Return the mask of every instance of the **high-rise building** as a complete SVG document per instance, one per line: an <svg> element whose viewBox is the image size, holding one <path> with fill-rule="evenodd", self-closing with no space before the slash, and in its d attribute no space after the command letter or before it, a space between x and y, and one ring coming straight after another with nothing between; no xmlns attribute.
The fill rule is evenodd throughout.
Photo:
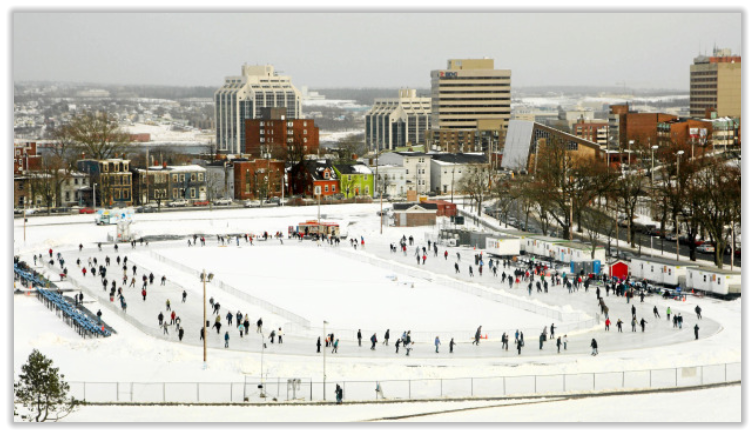
<svg viewBox="0 0 755 436"><path fill-rule="evenodd" d="M226 77L223 86L214 93L215 107L216 141L219 152L241 154L244 147L245 141L244 120L260 118L262 108L271 107L286 107L286 117L293 120L301 117L301 93L292 85L290 76L280 76L275 73L272 65L256 66L242 65L242 75Z"/></svg>
<svg viewBox="0 0 755 436"><path fill-rule="evenodd" d="M732 55L730 49L714 49L714 56L699 56L694 59L694 63L690 67L690 116L694 118L705 118L706 110L717 112L719 117L741 118L741 56Z"/></svg>
<svg viewBox="0 0 755 436"><path fill-rule="evenodd" d="M259 118L245 121L245 142L242 147L245 153L255 158L261 158L268 154L273 158L286 159L288 149L295 154L317 154L319 149L319 128L315 126L314 119L290 119L286 116L287 108L264 108ZM292 148L301 147L300 149L290 150Z"/></svg>
<svg viewBox="0 0 755 436"><path fill-rule="evenodd" d="M500 120L502 128L506 129L511 116L511 70L494 69L494 59L450 59L445 70L435 70L431 72L431 127L432 131L426 140L431 143L439 139L443 130L472 131L478 129L478 121ZM473 147L469 144L462 144L463 148L476 151L480 146Z"/></svg>
<svg viewBox="0 0 755 436"><path fill-rule="evenodd" d="M368 149L375 150L393 150L397 148L424 143L425 132L430 128L430 120L431 98L427 97L418 97L415 89L400 89L398 98L375 99L374 104L365 117L365 136Z"/></svg>

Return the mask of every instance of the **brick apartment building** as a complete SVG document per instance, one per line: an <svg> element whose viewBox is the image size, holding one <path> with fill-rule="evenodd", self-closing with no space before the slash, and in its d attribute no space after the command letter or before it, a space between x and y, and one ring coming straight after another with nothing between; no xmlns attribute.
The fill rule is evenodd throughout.
<svg viewBox="0 0 755 436"><path fill-rule="evenodd" d="M272 158L285 159L286 149L300 143L304 146L303 154L316 154L319 148L319 128L315 126L314 119L295 119L287 117L285 108L261 108L261 119L249 119L244 122L245 136L244 153L249 154L253 158L263 158L265 154L270 154Z"/></svg>
<svg viewBox="0 0 755 436"><path fill-rule="evenodd" d="M233 161L233 182L234 198L238 200L247 200L256 199L263 200L271 198L275 196L282 197L283 195L285 172L285 161L270 159L254 159L256 160L238 161Z"/></svg>
<svg viewBox="0 0 755 436"><path fill-rule="evenodd" d="M583 118L574 124L572 133L576 136L598 144L602 146L607 146L608 129L609 125L608 121L584 120Z"/></svg>
<svg viewBox="0 0 755 436"><path fill-rule="evenodd" d="M24 174L30 171L35 171L40 169L41 163L41 156L37 152L37 142L16 142L14 145L14 162L13 175Z"/></svg>
<svg viewBox="0 0 755 436"><path fill-rule="evenodd" d="M631 111L628 104L611 105L609 119L609 147L614 148L630 148L630 141L635 141L631 145L648 147L653 145L657 145L659 141L658 132L658 124L668 122L677 119L676 115L661 113L638 113L635 111Z"/></svg>

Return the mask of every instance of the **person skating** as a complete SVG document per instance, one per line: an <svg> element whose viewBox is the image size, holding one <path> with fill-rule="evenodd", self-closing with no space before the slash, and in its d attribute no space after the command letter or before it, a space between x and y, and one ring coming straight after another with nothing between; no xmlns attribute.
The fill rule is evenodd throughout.
<svg viewBox="0 0 755 436"><path fill-rule="evenodd" d="M622 329L623 321L620 320L622 319L619 319L616 324L617 328L619 333L622 333L623 331Z"/></svg>
<svg viewBox="0 0 755 436"><path fill-rule="evenodd" d="M699 326L696 324L693 329L694 330L695 340L698 340L699 338Z"/></svg>
<svg viewBox="0 0 755 436"><path fill-rule="evenodd" d="M655 305L653 309L654 317L656 318L660 318L660 316L658 310L656 306Z"/></svg>
<svg viewBox="0 0 755 436"><path fill-rule="evenodd" d="M632 305L631 311L632 317L636 317L636 309L634 305Z"/></svg>
<svg viewBox="0 0 755 436"><path fill-rule="evenodd" d="M682 324L683 320L681 313L680 312L677 316L677 320L678 328L680 329L682 328Z"/></svg>
<svg viewBox="0 0 755 436"><path fill-rule="evenodd" d="M226 331L224 336L225 344L225 348L229 348L229 344L230 336L228 331Z"/></svg>
<svg viewBox="0 0 755 436"><path fill-rule="evenodd" d="M182 295L182 303L185 303L186 301L187 294L186 290L183 290Z"/></svg>
<svg viewBox="0 0 755 436"><path fill-rule="evenodd" d="M632 332L636 332L636 328L637 322L636 317L632 319L631 323L630 323L632 328Z"/></svg>
<svg viewBox="0 0 755 436"><path fill-rule="evenodd" d="M164 286L165 286L166 282L166 277L164 274L161 278L161 285Z"/></svg>
<svg viewBox="0 0 755 436"><path fill-rule="evenodd" d="M453 338L452 337L449 343L449 351L452 355L455 343Z"/></svg>
<svg viewBox="0 0 755 436"><path fill-rule="evenodd" d="M554 335L555 329L554 323L552 323L550 327L550 339L554 339Z"/></svg>
<svg viewBox="0 0 755 436"><path fill-rule="evenodd" d="M373 333L373 334L370 339L371 343L372 343L371 350L375 350L376 345L377 341L376 333Z"/></svg>
<svg viewBox="0 0 755 436"><path fill-rule="evenodd" d="M460 273L460 269L458 263L455 263L454 265L455 269L455 273L457 274Z"/></svg>
<svg viewBox="0 0 755 436"><path fill-rule="evenodd" d="M388 346L389 342L390 333L388 328L385 333L384 336L384 345Z"/></svg>
<svg viewBox="0 0 755 436"><path fill-rule="evenodd" d="M517 346L518 355L521 355L521 351L523 344L521 340L517 340L516 342Z"/></svg>
<svg viewBox="0 0 755 436"><path fill-rule="evenodd" d="M169 335L168 327L168 323L166 322L164 323L163 324L163 334L165 335Z"/></svg>
<svg viewBox="0 0 755 436"><path fill-rule="evenodd" d="M397 354L398 354L401 343L401 338L398 338L395 343L396 353ZM373 345L373 350L374 348L374 343Z"/></svg>
<svg viewBox="0 0 755 436"><path fill-rule="evenodd" d="M205 327L202 327L200 330L200 341L204 341Z"/></svg>
<svg viewBox="0 0 755 436"><path fill-rule="evenodd" d="M248 315L247 315L242 325L244 326L244 331L247 336L249 335L248 330L249 332L250 321L249 323Z"/></svg>
<svg viewBox="0 0 755 436"><path fill-rule="evenodd" d="M698 304L695 308L695 313L697 314L697 318L699 319L703 318L701 316L701 312L702 310Z"/></svg>
<svg viewBox="0 0 755 436"><path fill-rule="evenodd" d="M469 269L469 275L470 277L474 277L473 270L473 268L470 264Z"/></svg>
<svg viewBox="0 0 755 436"><path fill-rule="evenodd" d="M184 330L183 327L179 327L178 333L179 341L181 342L183 338L184 334Z"/></svg>
<svg viewBox="0 0 755 436"><path fill-rule="evenodd" d="M331 353L335 353L337 354L338 347L339 343L339 339L335 339L335 341L334 341Z"/></svg>
<svg viewBox="0 0 755 436"><path fill-rule="evenodd" d="M436 348L435 352L438 353L439 353L439 347L441 343L439 337L440 336L436 336L434 344L435 344L435 348Z"/></svg>
<svg viewBox="0 0 755 436"><path fill-rule="evenodd" d="M257 321L256 326L257 324L257 333L261 333L261 331L263 323L262 318L261 318Z"/></svg>
<svg viewBox="0 0 755 436"><path fill-rule="evenodd" d="M610 327L611 323L609 318L606 318L605 323L605 331L610 331Z"/></svg>
<svg viewBox="0 0 755 436"><path fill-rule="evenodd" d="M557 353L560 354L560 351L562 343L561 337L558 337L556 341L557 349Z"/></svg>
<svg viewBox="0 0 755 436"><path fill-rule="evenodd" d="M226 316L227 324L230 325L232 324L233 316L229 310Z"/></svg>
<svg viewBox="0 0 755 436"><path fill-rule="evenodd" d="M642 332L644 333L645 330L645 326L648 322L645 321L644 318L642 318L639 324L640 324Z"/></svg>
<svg viewBox="0 0 755 436"><path fill-rule="evenodd" d="M143 300L144 301L146 301L147 292L146 289L142 289L141 296L142 294Z"/></svg>
<svg viewBox="0 0 755 436"><path fill-rule="evenodd" d="M667 316L667 320L670 320L671 318L671 312L672 314L670 307L667 307L667 311L666 312Z"/></svg>
<svg viewBox="0 0 755 436"><path fill-rule="evenodd" d="M160 312L158 316L159 326L162 326L164 318L164 316L162 312Z"/></svg>
<svg viewBox="0 0 755 436"><path fill-rule="evenodd" d="M281 344L282 344L282 338L284 334L281 327L279 327L278 332L278 343Z"/></svg>
<svg viewBox="0 0 755 436"><path fill-rule="evenodd" d="M149 276L148 275L149 279L149 284L152 285L154 280L154 274L151 272Z"/></svg>
<svg viewBox="0 0 755 436"><path fill-rule="evenodd" d="M407 350L406 356L409 356L411 351L412 350L414 346L414 342L410 342L406 347L406 352Z"/></svg>
<svg viewBox="0 0 755 436"><path fill-rule="evenodd" d="M590 355L595 356L598 354L598 346L597 341L593 338L591 342L592 354Z"/></svg>
<svg viewBox="0 0 755 436"><path fill-rule="evenodd" d="M568 340L568 339L567 335L564 335L562 343L565 351L567 350Z"/></svg>
<svg viewBox="0 0 755 436"><path fill-rule="evenodd" d="M360 348L361 346L362 336L361 329L359 329L357 333L358 345Z"/></svg>
<svg viewBox="0 0 755 436"><path fill-rule="evenodd" d="M342 403L343 395L343 390L338 383L337 385L336 383L335 395L336 393L336 404L340 404Z"/></svg>
<svg viewBox="0 0 755 436"><path fill-rule="evenodd" d="M481 326L479 326L475 333L474 338L474 344L478 346L480 341L481 335Z"/></svg>
<svg viewBox="0 0 755 436"><path fill-rule="evenodd" d="M272 330L269 336L271 345L272 344L274 344L275 334L276 334L275 330Z"/></svg>
<svg viewBox="0 0 755 436"><path fill-rule="evenodd" d="M318 337L316 344L317 352L318 353L320 353L321 349L321 337Z"/></svg>

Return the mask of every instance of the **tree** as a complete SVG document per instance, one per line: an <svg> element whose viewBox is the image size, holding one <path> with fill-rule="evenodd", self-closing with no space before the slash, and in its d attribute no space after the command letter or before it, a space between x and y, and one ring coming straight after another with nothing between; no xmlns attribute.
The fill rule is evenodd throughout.
<svg viewBox="0 0 755 436"><path fill-rule="evenodd" d="M30 414L21 416L22 419L32 422L57 421L71 413L79 403L75 398L68 398L69 384L63 380L65 375L59 374L59 368L52 368L53 361L45 356L35 348L30 355L27 363L22 366L19 381L14 383L15 398Z"/></svg>
<svg viewBox="0 0 755 436"><path fill-rule="evenodd" d="M99 160L114 158L119 154L123 153L130 142L130 136L119 128L118 123L114 116L104 112L84 112L73 117L70 122L54 130L52 137L66 150L74 149L79 157L83 152L88 158Z"/></svg>
<svg viewBox="0 0 755 436"><path fill-rule="evenodd" d="M595 253L597 245L603 235L608 236L608 249L610 252L610 242L614 228L613 221L611 218L601 211L593 208L585 208L580 215L589 240L591 248L591 259L595 259Z"/></svg>
<svg viewBox="0 0 755 436"><path fill-rule="evenodd" d="M331 149L337 156L337 162L349 162L353 161L353 155L360 156L366 153L367 151L366 145L360 135L350 135L339 140L336 146Z"/></svg>
<svg viewBox="0 0 755 436"><path fill-rule="evenodd" d="M460 183L461 189L463 193L470 196L476 207L478 216L481 216L482 208L482 203L484 199L485 192L488 190L489 180L487 172L487 167L483 166L478 166L472 171L468 171L461 180Z"/></svg>
<svg viewBox="0 0 755 436"><path fill-rule="evenodd" d="M741 167L737 165L729 165L719 158L697 157L701 167L692 178L689 196L698 200L692 203L692 212L696 219L709 234L715 244L715 261L718 268L723 268L723 257L727 234L724 227L741 220Z"/></svg>

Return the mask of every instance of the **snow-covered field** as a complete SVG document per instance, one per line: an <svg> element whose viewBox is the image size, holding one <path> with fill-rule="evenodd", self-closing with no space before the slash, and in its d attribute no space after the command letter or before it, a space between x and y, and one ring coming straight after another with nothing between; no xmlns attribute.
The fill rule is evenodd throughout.
<svg viewBox="0 0 755 436"><path fill-rule="evenodd" d="M196 278L159 263L150 252L161 253L193 268L209 267L226 283L258 295L311 320L316 327L323 319L348 330L363 326L365 342L374 329L381 341L384 326L390 323L394 340L400 329L461 330L472 333L479 323L490 327L491 337L476 348L463 337L453 355L447 354L448 337L442 336L443 352L436 356L431 343L419 344L411 356L393 353L392 347L358 347L354 337L344 337L338 355L328 354L328 381L484 377L617 371L704 365L741 361L742 301L725 302L713 300L662 301L649 297L637 311L651 322L647 333L605 332L601 328L572 335L568 352L557 353L551 340L542 351L531 335L521 356L500 350L500 331L506 328L513 339L513 328L551 324L540 316L451 289L405 274L397 274L396 282L387 278L394 273L385 265L422 269L421 277L446 277L551 307L560 307L591 314L595 304L594 293L569 294L557 287L548 294L526 295L526 290L501 288L486 269L484 277L454 277L452 264L431 256L421 267L409 258L388 253L387 245L406 234L421 240L433 228L379 228L376 203L321 207L328 221L338 221L351 238L365 237L367 249L353 250L345 240L341 247L317 247L313 242L275 241L240 247L220 247L211 235L206 247L185 247L186 242L158 242L133 250L125 243L119 251L141 270L168 271L168 287L150 286L150 297L141 307L135 289L125 291L129 300L129 316L116 316L117 306L96 299L104 294L96 282L71 273L85 288L85 304L91 311L103 310L103 318L119 333L108 339L83 339L32 296L13 296L13 367L16 373L34 347L51 357L69 382L243 382L245 374L260 374L259 339L232 337L230 349L224 349L219 334L210 333L207 368L203 366L198 332L201 325L201 287ZM741 421L741 391L737 386L710 390L591 399L465 411L417 418L430 420L575 421ZM399 405L365 405L331 406L243 407L86 407L70 417L70 421L351 421L386 418L460 407L461 403L403 403ZM134 229L141 234L202 234L286 232L288 227L317 215L316 207L191 211L138 215ZM64 254L68 265L75 265L75 258L115 256L111 245L104 245L101 255L94 246L114 228L94 226L91 216L44 217L35 215L29 219L25 244L22 220L14 220L14 253L30 263L32 254L46 253L49 247ZM267 378L294 377L317 379L322 376L322 358L309 337L291 333L281 345L270 345L264 354L264 371ZM175 292L183 286L190 295L185 307L171 296L187 327L187 337L180 344L172 333L163 339L155 318L164 307L165 292ZM261 316L273 324L270 314L215 287L211 294L223 301L223 309L248 313L252 321ZM674 329L665 321L651 318L652 304L685 314L685 329ZM612 296L606 300L614 312L629 320L629 305ZM602 346L599 357L589 356L589 338L596 337ZM460 253L463 272L475 252L471 248L459 248ZM690 329L696 321L702 326L701 339L695 342ZM698 303L703 310L704 320L694 320L693 309ZM77 255L79 242L86 250ZM401 283L415 282L414 288Z"/></svg>

